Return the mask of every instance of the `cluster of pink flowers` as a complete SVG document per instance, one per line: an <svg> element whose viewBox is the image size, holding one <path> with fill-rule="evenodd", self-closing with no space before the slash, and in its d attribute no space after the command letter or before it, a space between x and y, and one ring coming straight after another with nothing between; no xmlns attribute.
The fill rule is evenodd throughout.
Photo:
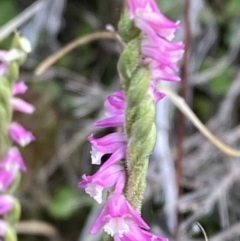
<svg viewBox="0 0 240 241"><path fill-rule="evenodd" d="M106 162L102 165L96 173L91 176L83 175L83 180L79 183L79 187L84 188L86 192L98 202L102 203L103 190L111 188L113 192L108 198L108 200L92 227L90 233L93 234L97 232L102 228L106 232L113 237L115 241L155 240L164 241L167 239L157 236L148 232L149 226L144 221L139 214L129 203L124 196L123 192L126 182L126 176L124 164L122 161L126 156L127 140L125 133L115 132L97 139L90 135L89 140L92 145L91 158L92 156L92 164L101 164L101 158L106 154L110 154L110 156ZM109 96L105 102L106 113L107 117L96 122L96 126L105 127L124 127L126 103L125 99L124 92L118 91Z"/></svg>
<svg viewBox="0 0 240 241"><path fill-rule="evenodd" d="M96 173L91 176L83 175L83 180L79 183L79 187L84 188L87 194L94 198L97 202L102 203L103 189L111 189L111 193L103 209L94 223L91 229L90 233L94 234L102 228L106 232L113 237L115 241L132 241L143 240L150 241L159 240L163 241L167 239L155 235L147 231L149 227L144 221L139 214L130 204L126 199L123 192L126 182L126 175L125 166L123 161L126 157L127 142L128 142L126 134L119 132L115 132L97 139L90 135L89 140L92 146L91 156L92 158L92 164L101 164L102 157L106 154L111 155L108 159L99 169ZM179 22L173 22L162 15L155 1L156 0L128 0L129 11L131 19L134 21L136 26L142 31L141 58L138 65L148 66L151 71L151 84L148 92L152 95L153 101L158 102L165 94L157 92L156 85L160 80L175 81L181 80L175 73L179 70L176 64L181 58L183 54L183 44L170 42L174 36L174 32L179 28ZM109 96L105 102L106 118L96 122L96 126L103 127L116 127L124 130L125 122L126 99L124 91L118 91Z"/></svg>
<svg viewBox="0 0 240 241"><path fill-rule="evenodd" d="M141 53L142 55L141 64L149 66L151 70L151 80L153 88L156 89L156 85L158 81L164 80L169 81L180 81L179 77L176 73L179 69L177 62L182 58L184 51L184 44L181 42L176 42L178 43L171 42L174 37L175 31L180 28L179 21L173 22L164 16L160 11L155 1L156 0L128 0L128 4L131 18L135 23L138 28L142 31L143 35L141 45Z"/></svg>
<svg viewBox="0 0 240 241"><path fill-rule="evenodd" d="M0 216L8 212L13 209L16 201L14 197L10 195L6 194L8 189L14 182L17 177L19 171L26 171L26 166L19 150L16 146L13 146L8 149L6 153L0 162ZM20 112L29 114L33 113L35 109L32 105L21 99L15 96L24 93L29 89L23 81L19 81L14 84L11 92L12 98L11 96L10 102L12 109ZM19 146L24 147L34 140L35 138L32 133L24 128L23 126L16 122L9 123L8 130L9 136L11 140L19 145ZM9 70L9 62L16 59L20 57L21 53L14 49L9 51L0 51L0 82L2 78L7 78L7 74ZM7 227L7 223L0 219L0 237L4 237Z"/></svg>

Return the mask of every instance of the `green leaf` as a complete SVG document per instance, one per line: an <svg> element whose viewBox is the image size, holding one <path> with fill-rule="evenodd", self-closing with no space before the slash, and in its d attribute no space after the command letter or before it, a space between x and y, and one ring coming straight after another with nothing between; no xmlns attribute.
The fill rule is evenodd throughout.
<svg viewBox="0 0 240 241"><path fill-rule="evenodd" d="M213 107L212 109L211 101L205 96L200 96L202 95L198 96L197 96L194 101L194 112L196 112L197 116L204 122L206 122L210 117L213 112Z"/></svg>
<svg viewBox="0 0 240 241"><path fill-rule="evenodd" d="M226 6L225 11L226 12L228 16L232 17L234 15L239 13L240 3L240 1L238 0L230 0L232 1L228 1Z"/></svg>
<svg viewBox="0 0 240 241"><path fill-rule="evenodd" d="M15 17L18 13L16 3L16 1L6 0L1 0L0 3L0 9L2 10L0 16L0 26L4 25L5 24L10 20Z"/></svg>
<svg viewBox="0 0 240 241"><path fill-rule="evenodd" d="M208 85L211 91L215 94L222 95L226 94L226 93L229 89L232 83L233 76L233 72L231 68L229 68L225 70L221 75L214 78L211 81L210 80Z"/></svg>
<svg viewBox="0 0 240 241"><path fill-rule="evenodd" d="M88 204L92 202L87 202L86 197L85 199L81 198L79 194L76 190L69 186L61 186L55 193L53 197L49 206L49 210L50 214L60 219L67 219L72 216L73 216L76 211L79 210L79 206L83 206L83 201L85 205L90 205Z"/></svg>

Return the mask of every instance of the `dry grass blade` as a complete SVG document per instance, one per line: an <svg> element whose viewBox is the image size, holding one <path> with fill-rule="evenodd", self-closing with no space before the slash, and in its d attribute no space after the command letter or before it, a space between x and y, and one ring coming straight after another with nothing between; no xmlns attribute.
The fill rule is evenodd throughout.
<svg viewBox="0 0 240 241"><path fill-rule="evenodd" d="M192 111L190 108L183 99L168 88L166 86L160 85L158 87L160 91L163 91L170 99L179 109L179 110L183 112L187 117L202 134L206 137L219 149L224 153L230 156L236 157L240 157L240 150L237 150L230 147L225 144L220 140L213 135L198 118Z"/></svg>
<svg viewBox="0 0 240 241"><path fill-rule="evenodd" d="M37 75L40 75L44 73L48 68L56 62L62 57L77 47L91 42L96 40L105 39L115 39L119 41L119 36L113 31L100 31L102 32L97 32L80 37L75 40L74 40L61 49L55 53L51 55L41 63L39 65L35 71L36 76Z"/></svg>
<svg viewBox="0 0 240 241"><path fill-rule="evenodd" d="M43 5L43 1L39 1L33 4L17 16L2 27L0 29L0 42L13 32L20 26L30 18L37 12L40 10Z"/></svg>
<svg viewBox="0 0 240 241"><path fill-rule="evenodd" d="M23 221L19 222L16 229L17 229L17 233L21 234L36 235L41 235L49 238L52 240L57 240L58 238L58 241L60 236L56 228L50 224L49 224L45 222L33 220L28 220L30 221Z"/></svg>
<svg viewBox="0 0 240 241"><path fill-rule="evenodd" d="M204 236L205 240L206 241L208 241L208 238L206 233L204 229L198 221L197 224L201 230Z"/></svg>

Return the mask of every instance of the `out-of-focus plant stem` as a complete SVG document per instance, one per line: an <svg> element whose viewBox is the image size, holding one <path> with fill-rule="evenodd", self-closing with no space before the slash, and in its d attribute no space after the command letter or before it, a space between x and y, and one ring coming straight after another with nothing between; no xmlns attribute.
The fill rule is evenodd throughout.
<svg viewBox="0 0 240 241"><path fill-rule="evenodd" d="M184 36L185 48L185 52L183 58L183 62L181 72L181 76L182 82L180 91L182 96L184 100L186 100L188 95L188 86L189 68L190 48L191 36L190 15L189 10L190 12L190 0L185 0L184 9L184 14L185 32ZM177 136L177 149L176 170L176 177L178 188L178 199L179 201L182 191L181 185L182 171L183 148L183 143L185 131L185 118L183 114L179 113L178 121ZM177 216L176 231L175 236L176 240L179 240L179 227L181 220L181 215L178 208L177 209Z"/></svg>
<svg viewBox="0 0 240 241"><path fill-rule="evenodd" d="M103 39L115 39L121 43L122 45L121 39L118 35L118 34L113 31L100 31L102 32L97 32L82 36L74 40L59 50L55 53L51 55L42 62L39 65L36 69L35 72L36 75L40 75L42 74L51 66L61 58L68 53L77 47L81 46L82 45L87 44L93 41Z"/></svg>

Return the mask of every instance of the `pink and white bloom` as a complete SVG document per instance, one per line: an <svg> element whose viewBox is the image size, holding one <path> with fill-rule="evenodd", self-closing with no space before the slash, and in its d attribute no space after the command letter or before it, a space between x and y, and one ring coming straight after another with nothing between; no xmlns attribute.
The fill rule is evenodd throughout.
<svg viewBox="0 0 240 241"><path fill-rule="evenodd" d="M25 171L26 171L26 166L19 150L15 147L11 147L3 158L0 164L0 168L5 168L7 170L13 170L16 165L20 170Z"/></svg>
<svg viewBox="0 0 240 241"><path fill-rule="evenodd" d="M25 93L28 88L23 81L18 81L20 82L15 83L12 89L13 96L11 100L11 103L12 107L14 110L29 114L32 114L35 110L34 106L23 100L17 97L15 97L16 94L20 94Z"/></svg>
<svg viewBox="0 0 240 241"><path fill-rule="evenodd" d="M134 18L139 9L140 10L144 9L146 10L157 13L160 13L160 11L157 4L156 4L155 0L129 0L127 1L129 9L131 16L131 18Z"/></svg>
<svg viewBox="0 0 240 241"><path fill-rule="evenodd" d="M4 75L8 72L8 66L4 63L0 63L0 77Z"/></svg>
<svg viewBox="0 0 240 241"><path fill-rule="evenodd" d="M144 32L144 33L152 38L156 39L160 36L170 41L174 38L174 33L178 28L179 30L179 21L175 22L174 22L170 20L162 14L157 5L155 1L156 0L128 0L128 4L131 18L135 21L136 26Z"/></svg>
<svg viewBox="0 0 240 241"><path fill-rule="evenodd" d="M142 43L142 48L141 50L144 57L145 58L151 58L156 61L158 65L165 65L170 68L174 71L178 71L178 67L176 64L182 57L184 52L183 50L182 43L171 43L172 47L172 49L168 46L163 47L165 46L161 43L163 42L167 42L168 41L160 38L158 39L162 41L154 41L150 38L146 38Z"/></svg>
<svg viewBox="0 0 240 241"><path fill-rule="evenodd" d="M0 219L0 237L5 237L7 231L8 225L6 222Z"/></svg>
<svg viewBox="0 0 240 241"><path fill-rule="evenodd" d="M148 90L148 94L151 95L154 102L157 103L157 102L165 97L165 94L157 90L156 86L157 82L156 81L152 81Z"/></svg>
<svg viewBox="0 0 240 241"><path fill-rule="evenodd" d="M135 23L136 27L142 31L141 54L140 65L147 66L151 69L151 78L152 82L151 87L156 89L154 92L157 96L155 100L159 98L163 93L158 94L157 90L156 86L158 82L163 80L170 81L180 81L179 75L175 74L179 69L176 63L182 58L184 51L184 44L181 42L175 43L170 41L174 38L175 31L180 28L179 21L173 22L163 15L159 9L155 0L128 0L128 5L131 18Z"/></svg>
<svg viewBox="0 0 240 241"><path fill-rule="evenodd" d="M148 1L149 0L129 0L127 1L129 10L131 15L131 18L134 18L135 14L136 14L137 10L146 8Z"/></svg>
<svg viewBox="0 0 240 241"><path fill-rule="evenodd" d="M87 193L100 203L102 200L102 193L105 188L114 188L106 204L91 228L91 235L102 229L113 237L114 241L167 241L167 239L148 232L149 228L140 215L128 202L123 194L123 191L126 180L125 174L126 170L119 162L126 157L127 147L127 139L125 133L113 133L104 137L96 139L91 135L89 139L92 145L92 164L100 164L102 157L106 154L112 154L109 158L95 174L91 176L83 175L83 181L79 182L79 187L85 188L86 193ZM163 15L159 9L155 0L127 0L131 20L135 22L136 27L143 32L140 34L141 46L139 62L139 66L147 67L151 73L151 82L147 93L152 97L152 101L156 103L166 95L158 91L156 87L159 81L165 80L168 81L178 81L181 79L175 74L179 69L176 63L182 58L184 51L184 46L182 42L176 43L169 42L173 39L176 30L179 29L179 21L173 22ZM107 117L95 123L96 126L105 127L119 127L123 128L125 124L126 98L124 91L117 91L108 97L104 104Z"/></svg>
<svg viewBox="0 0 240 241"><path fill-rule="evenodd" d="M127 145L127 139L125 134L123 133L119 133L115 132L117 133L112 133L105 136L97 139L92 136L94 135L90 135L88 139L90 142L92 146L91 156L92 160L92 164L97 164L97 165L101 164L101 158L106 154L111 154L117 151L118 149Z"/></svg>
<svg viewBox="0 0 240 241"><path fill-rule="evenodd" d="M0 61L7 64L11 62L12 61L16 60L22 57L23 55L24 54L20 51L16 49L12 49L8 51L4 50L0 50Z"/></svg>
<svg viewBox="0 0 240 241"><path fill-rule="evenodd" d="M153 234L145 230L149 230L149 227L141 217L139 213L131 206L123 195L114 194L110 196L106 204L100 213L93 225L90 231L91 234L96 234L100 229L104 229L103 230L114 238L114 241L140 241L138 240L147 241L168 241L168 239Z"/></svg>
<svg viewBox="0 0 240 241"><path fill-rule="evenodd" d="M13 97L11 101L11 104L14 110L18 111L23 113L32 114L35 110L34 106L23 100L19 98Z"/></svg>
<svg viewBox="0 0 240 241"><path fill-rule="evenodd" d="M123 91L117 91L108 96L104 104L106 111L107 115L111 116L114 115L124 114L125 112L126 107L125 94Z"/></svg>
<svg viewBox="0 0 240 241"><path fill-rule="evenodd" d="M2 215L13 209L14 203L15 201L13 197L9 195L5 194L1 195L0 196L0 215Z"/></svg>
<svg viewBox="0 0 240 241"><path fill-rule="evenodd" d="M106 168L100 168L98 172L97 172L91 176L88 176L84 174L82 177L83 180L79 183L79 187L84 188L86 193L88 194L95 199L98 203L102 203L102 193L104 189L109 188L115 186L115 189L119 192L121 192L125 184L125 171L123 166L119 165L115 164L117 165L111 165L110 167Z"/></svg>
<svg viewBox="0 0 240 241"><path fill-rule="evenodd" d="M16 122L14 122L10 124L9 129L9 133L12 139L13 140L19 144L19 145L23 147L27 145L35 139L34 134L33 136L32 132L26 130L23 126Z"/></svg>
<svg viewBox="0 0 240 241"><path fill-rule="evenodd" d="M156 40L157 40L159 36L164 38L170 41L174 38L174 34L177 29L179 29L179 21L175 22L173 22L160 13L155 13L144 9L142 10L141 10L136 13L135 22L137 27L139 28L146 34L152 38Z"/></svg>
<svg viewBox="0 0 240 241"><path fill-rule="evenodd" d="M114 241L137 241L141 240L146 241L168 241L168 239L160 236L155 235L139 227L134 223L132 221L129 226L130 230L123 235L122 236L116 235L112 236L114 237Z"/></svg>
<svg viewBox="0 0 240 241"><path fill-rule="evenodd" d="M24 93L28 90L28 86L26 85L24 81L20 81L16 82L13 86L12 91L13 95L19 94L23 94Z"/></svg>
<svg viewBox="0 0 240 241"><path fill-rule="evenodd" d="M12 183L16 177L18 173L19 170L25 171L26 170L26 166L20 152L19 151L16 147L11 147L13 148L10 148L0 163L0 191L5 191Z"/></svg>
<svg viewBox="0 0 240 241"><path fill-rule="evenodd" d="M15 240L15 230L13 230L11 225L10 225L2 219L7 219L5 220L11 221L12 217L11 219L4 215L12 210L14 212L13 215L19 214L19 210L17 210L19 205L16 199L6 193L12 193L12 188L17 184L19 172L26 170L26 166L19 150L15 147L11 147L7 144L9 149L1 156L0 165L0 213L1 217L0 222L0 240ZM11 66L12 62L18 60L22 60L26 57L26 53L30 52L30 43L24 38L18 37L17 45L17 49L12 49L8 51L0 50L0 77L4 76L6 81L10 84L14 81L11 77ZM12 89L7 90L12 92L11 93L10 99L7 100L11 106L10 111L15 110L25 113L32 113L35 109L32 105L21 99L16 97L17 94L22 94L26 92L28 88L22 80L18 82L13 84ZM20 146L25 146L35 139L35 138L31 132L27 131L24 127L17 123L14 122L4 127L13 141L17 142Z"/></svg>
<svg viewBox="0 0 240 241"><path fill-rule="evenodd" d="M96 234L101 228L110 235L116 240L122 240L122 238L131 231L131 227L134 223L139 227L145 229L149 229L149 227L144 221L136 210L131 206L123 195L112 195L108 200L106 204L100 213L93 225L90 231L91 234Z"/></svg>

